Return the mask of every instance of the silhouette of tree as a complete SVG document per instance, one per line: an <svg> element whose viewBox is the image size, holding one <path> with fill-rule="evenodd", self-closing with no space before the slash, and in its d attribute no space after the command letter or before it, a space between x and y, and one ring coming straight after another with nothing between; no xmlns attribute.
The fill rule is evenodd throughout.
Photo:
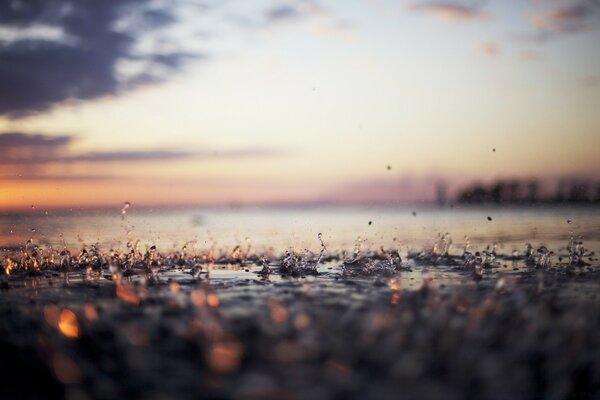
<svg viewBox="0 0 600 400"><path fill-rule="evenodd" d="M600 182L594 182L579 180L568 181L564 179L560 179L557 184L557 188L555 193L543 197L540 193L541 185L538 179L531 179L527 181L522 181L515 179L509 181L499 180L488 185L487 186L479 182L474 183L459 192L456 198L457 203L474 204L483 204L487 203L500 204L533 203L541 202L546 203L568 202L572 203L593 202L600 202Z"/></svg>
<svg viewBox="0 0 600 400"><path fill-rule="evenodd" d="M530 180L527 185L527 190L528 192L527 199L530 203L534 203L537 202L538 198L539 183L535 180Z"/></svg>

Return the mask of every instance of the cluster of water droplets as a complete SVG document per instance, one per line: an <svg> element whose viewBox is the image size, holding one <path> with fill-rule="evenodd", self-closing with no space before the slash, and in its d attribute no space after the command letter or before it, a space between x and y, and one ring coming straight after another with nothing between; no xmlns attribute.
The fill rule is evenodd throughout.
<svg viewBox="0 0 600 400"><path fill-rule="evenodd" d="M287 274L295 276L302 275L318 275L318 267L323 259L326 248L320 232L318 238L320 242L320 251L316 258L314 253L307 249L304 249L300 254L293 250L286 251L284 256L281 260L279 270L283 274Z"/></svg>
<svg viewBox="0 0 600 400"><path fill-rule="evenodd" d="M569 263L572 265L585 265L584 256L586 256L587 251L584 246L582 241L575 239L572 233L567 247L567 250L569 254Z"/></svg>
<svg viewBox="0 0 600 400"><path fill-rule="evenodd" d="M453 241L450 235L447 231L446 233L438 235L438 239L435 241L431 251L434 256L441 257L448 257Z"/></svg>
<svg viewBox="0 0 600 400"><path fill-rule="evenodd" d="M383 246L380 247L378 252L368 252L363 255L361 252L362 243L365 241L359 237L356 242L352 258L347 258L343 255L343 262L341 266L342 273L347 276L369 276L373 275L384 276L390 276L395 274L402 269L402 259L399 252L395 249L391 250L385 250Z"/></svg>
<svg viewBox="0 0 600 400"><path fill-rule="evenodd" d="M481 251L471 252L469 249L469 244L465 245L462 257L463 261L463 267L467 269L475 269L479 272L479 269L488 269L493 268L498 266L496 262L497 255L496 250L497 245L495 243L490 247L489 245L485 250ZM467 242L468 244L468 237Z"/></svg>
<svg viewBox="0 0 600 400"><path fill-rule="evenodd" d="M46 271L63 273L67 284L71 273L76 272L85 279L109 278L119 283L126 277L134 275L142 277L144 282L158 282L162 272L176 269L188 273L195 279L200 279L204 273L208 278L215 265L255 265L262 268L256 273L266 279L274 272L294 276L317 275L319 266L325 261L338 260L342 262L339 267L344 275L358 276L391 275L415 265L440 265L469 270L480 276L484 270L500 267L501 260L512 260L514 268L523 263L527 266L545 270L559 265L574 271L575 267L589 265L583 259L593 254L586 250L581 240L575 240L572 234L566 249L568 258L566 264L560 256L558 264L554 264L555 253L544 246L534 248L529 242L522 253L515 250L511 255L498 255L494 244L481 251L471 251L470 239L466 236L462 256L450 254L453 242L449 233L439 234L430 247L420 252L408 252L409 262L403 267L401 255L397 249L386 250L382 245L376 252L371 249L363 250L365 240L359 236L349 257L345 252L329 252L325 260L326 247L322 234L318 234L320 249L318 253L305 249L301 251L291 249L276 257L271 249L267 252L254 252L250 238L245 238L245 243L239 240L233 248L227 247L217 250L215 242L211 239L209 249L200 251L196 247L196 241L189 241L162 254L153 243L144 245L133 236L133 227L128 227L123 222L126 233L125 249L111 249L107 252L101 250L98 244L87 245L80 239L82 246L79 251L70 251L61 235L62 246L39 246L31 237L18 251L12 251L0 261L0 268L6 278L18 271L36 274ZM125 201L120 213L122 221L126 220L127 213L132 204Z"/></svg>
<svg viewBox="0 0 600 400"><path fill-rule="evenodd" d="M408 258L423 261L437 263L443 259L446 259L450 257L450 250L452 246L453 241L449 233L447 232L443 234L439 232L437 238L433 242L433 244L429 247L424 248L422 251L418 252L411 251L408 255Z"/></svg>

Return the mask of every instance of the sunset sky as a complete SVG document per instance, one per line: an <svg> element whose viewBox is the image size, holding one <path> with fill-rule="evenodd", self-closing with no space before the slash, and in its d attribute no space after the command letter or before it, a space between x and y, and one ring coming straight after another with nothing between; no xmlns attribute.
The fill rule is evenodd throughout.
<svg viewBox="0 0 600 400"><path fill-rule="evenodd" d="M526 0L440 2L387 0L195 1L15 0L0 2L0 209L122 204L126 200L138 205L336 202L410 202L434 199L436 183L445 182L452 190L475 180L536 177L550 181L563 177L600 178L600 0Z"/></svg>

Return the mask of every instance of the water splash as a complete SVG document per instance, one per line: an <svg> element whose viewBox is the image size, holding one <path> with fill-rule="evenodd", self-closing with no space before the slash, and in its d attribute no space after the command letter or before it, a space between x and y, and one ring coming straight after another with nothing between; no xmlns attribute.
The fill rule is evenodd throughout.
<svg viewBox="0 0 600 400"><path fill-rule="evenodd" d="M257 273L261 276L266 279L267 278L272 274L272 272L269 266L269 261L267 257L263 256L261 259L260 264L263 268Z"/></svg>
<svg viewBox="0 0 600 400"><path fill-rule="evenodd" d="M586 250L582 241L575 240L573 232L571 232L570 240L567 246L567 250L569 254L569 264L575 266L582 266L588 264L584 261L584 257L586 254Z"/></svg>
<svg viewBox="0 0 600 400"><path fill-rule="evenodd" d="M279 270L281 273L288 274L295 276L308 275L318 275L317 268L323 258L326 248L326 247L322 239L322 234L319 232L318 237L321 247L318 257L314 260L314 254L305 248L301 254L297 254L293 249L290 251L286 251L284 256L281 261Z"/></svg>
<svg viewBox="0 0 600 400"><path fill-rule="evenodd" d="M449 233L447 232L443 234L438 234L438 240L434 244L431 250L432 254L438 257L448 257L452 243L452 239Z"/></svg>
<svg viewBox="0 0 600 400"><path fill-rule="evenodd" d="M555 253L551 251L550 252L546 246L541 246L536 250L535 261L535 268L549 268L552 264L552 258Z"/></svg>
<svg viewBox="0 0 600 400"><path fill-rule="evenodd" d="M318 233L318 238L320 242L321 247L319 255L316 262L315 263L315 269L317 268L323 258L324 254L326 250L326 247L323 241L322 237L322 233Z"/></svg>

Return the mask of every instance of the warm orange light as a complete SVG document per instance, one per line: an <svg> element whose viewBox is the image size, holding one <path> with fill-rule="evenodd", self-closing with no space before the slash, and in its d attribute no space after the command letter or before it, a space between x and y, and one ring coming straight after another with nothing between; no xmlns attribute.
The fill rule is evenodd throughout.
<svg viewBox="0 0 600 400"><path fill-rule="evenodd" d="M207 298L207 302L210 307L217 307L220 305L220 301L218 296L215 294L211 294L213 293L209 294Z"/></svg>
<svg viewBox="0 0 600 400"><path fill-rule="evenodd" d="M223 342L214 344L210 351L208 361L212 370L219 373L229 373L238 369L241 361L241 350L239 345L236 343Z"/></svg>
<svg viewBox="0 0 600 400"><path fill-rule="evenodd" d="M124 301L136 305L140 305L140 299L131 286L126 284L118 284L117 286L116 293L117 297L118 297Z"/></svg>
<svg viewBox="0 0 600 400"><path fill-rule="evenodd" d="M76 314L72 311L68 309L63 309L60 314L58 325L59 329L63 335L69 338L74 339L79 337L80 331L78 322Z"/></svg>
<svg viewBox="0 0 600 400"><path fill-rule="evenodd" d="M281 324L287 321L288 317L288 313L286 309L282 304L275 302L271 304L271 319L275 322L279 324Z"/></svg>
<svg viewBox="0 0 600 400"><path fill-rule="evenodd" d="M295 326L297 330L302 330L306 328L311 324L311 320L309 316L305 313L301 313L296 316L294 320L294 326Z"/></svg>
<svg viewBox="0 0 600 400"><path fill-rule="evenodd" d="M86 318L90 321L94 321L98 319L98 315L95 307L91 304L87 304L85 308L85 314Z"/></svg>
<svg viewBox="0 0 600 400"><path fill-rule="evenodd" d="M197 290L192 292L190 296L192 302L195 306L200 307L204 306L206 303L206 296L204 292L199 290Z"/></svg>
<svg viewBox="0 0 600 400"><path fill-rule="evenodd" d="M172 282L169 287L170 287L171 292L175 293L179 293L180 291L180 285L176 282Z"/></svg>

